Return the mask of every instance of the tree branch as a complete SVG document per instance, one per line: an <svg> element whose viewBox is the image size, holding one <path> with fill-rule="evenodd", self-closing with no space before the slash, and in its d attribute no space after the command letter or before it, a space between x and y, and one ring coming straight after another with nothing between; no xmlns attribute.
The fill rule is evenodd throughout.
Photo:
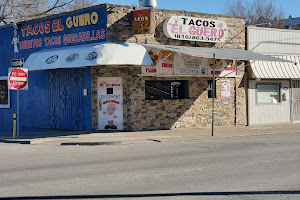
<svg viewBox="0 0 300 200"><path fill-rule="evenodd" d="M58 4L60 0L56 0L55 4L50 8L47 10L41 13L36 14L32 15L28 15L28 17L35 17L43 15L50 12L51 11L57 8L63 7L73 2L75 0L72 0L61 5L58 5Z"/></svg>

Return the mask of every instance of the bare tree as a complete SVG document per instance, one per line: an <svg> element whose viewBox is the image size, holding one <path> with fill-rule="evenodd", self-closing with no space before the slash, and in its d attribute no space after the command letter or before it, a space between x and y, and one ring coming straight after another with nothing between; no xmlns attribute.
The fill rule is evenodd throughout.
<svg viewBox="0 0 300 200"><path fill-rule="evenodd" d="M246 25L259 25L267 27L280 28L284 28L284 23L283 19L284 15L282 8L276 6L273 0L253 0L250 2L246 0L227 0L225 4L225 13L230 15L237 16L243 16L245 17Z"/></svg>
<svg viewBox="0 0 300 200"><path fill-rule="evenodd" d="M71 11L77 9L79 9L90 6L96 3L98 0L0 0L0 24L8 24L12 22L16 23L21 21L28 20L39 17L42 17L67 11Z"/></svg>

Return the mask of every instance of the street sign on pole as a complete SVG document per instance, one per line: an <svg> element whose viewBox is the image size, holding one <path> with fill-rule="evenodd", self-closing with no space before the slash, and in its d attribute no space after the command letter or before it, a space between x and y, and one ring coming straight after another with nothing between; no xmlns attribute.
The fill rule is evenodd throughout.
<svg viewBox="0 0 300 200"><path fill-rule="evenodd" d="M28 90L28 69L24 68L10 68L9 71L9 89L14 90Z"/></svg>
<svg viewBox="0 0 300 200"><path fill-rule="evenodd" d="M22 59L12 59L12 67L16 67L20 68L23 67L24 63L24 58L20 58Z"/></svg>
<svg viewBox="0 0 300 200"><path fill-rule="evenodd" d="M215 78L215 64L216 66L215 52L213 55L213 85L212 100L212 136L214 136L214 108L215 110L214 106L215 90L216 90L215 87L216 89Z"/></svg>
<svg viewBox="0 0 300 200"><path fill-rule="evenodd" d="M8 86L10 90L17 90L17 137L21 136L19 134L20 120L19 104L19 90L28 90L28 69L24 68L9 68L9 75L8 73L9 81Z"/></svg>

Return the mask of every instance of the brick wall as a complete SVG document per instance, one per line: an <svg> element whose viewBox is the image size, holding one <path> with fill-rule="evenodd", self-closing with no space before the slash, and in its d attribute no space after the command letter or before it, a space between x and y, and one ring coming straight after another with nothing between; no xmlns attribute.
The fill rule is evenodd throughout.
<svg viewBox="0 0 300 200"><path fill-rule="evenodd" d="M146 130L165 129L183 127L211 126L212 99L208 98L208 80L212 80L211 78L189 77L156 78L156 80L189 80L189 99L163 100L145 100L145 80L153 80L153 77L141 77L137 75L140 73L141 68L136 66L121 67L115 66L110 67L106 66L92 67L92 109L93 129L96 130L98 126L97 115L97 77L122 77L123 87L123 95L124 129L128 131ZM244 125L244 88L241 86L242 78L217 78L216 86L215 113L215 125L219 126L234 125ZM231 99L221 99L221 79L231 80Z"/></svg>
<svg viewBox="0 0 300 200"><path fill-rule="evenodd" d="M141 73L141 67L133 66L122 67L118 66L99 66L97 67L92 67L92 107L93 129L97 131L97 77L122 77L123 81L123 93L124 129L128 131L164 129L183 127L211 126L212 100L208 98L208 81L213 79L210 77L173 77L168 78L156 77L156 80L189 80L189 99L171 100L145 100L145 80L153 80L153 77L141 77L137 75ZM197 42L197 45L203 47L212 47L221 48L226 42L225 48L245 49L245 35L243 31L245 24L243 18L235 18L223 15L215 15L198 13L181 11L172 11L155 9L155 34L144 34L133 36L131 33L132 12L135 7L127 6L123 6L116 12L108 14L107 31L107 40L114 42L136 42L136 38L143 43L147 39L148 43L153 43L184 46L194 46L196 42L173 40L164 36L162 23L167 17L176 15L216 19L225 21L229 29L229 33L226 41L220 44ZM235 78L223 78L231 82L231 99L221 99L220 89L221 87L221 78L217 79L217 97L215 100L215 125L219 126L234 125L243 125L245 116L245 91L243 83L243 76L244 72L243 68L244 64L241 62L238 72L239 77ZM236 35L241 32L237 37Z"/></svg>
<svg viewBox="0 0 300 200"><path fill-rule="evenodd" d="M144 43L147 38L148 43L166 44L170 45L187 46L194 46L196 42L190 41L183 41L170 39L164 36L163 29L163 24L164 20L168 17L175 16L186 16L204 18L215 19L224 21L227 24L229 31L227 38L225 42L217 44L211 43L197 42L197 45L201 47L211 47L213 46L217 48L223 47L224 43L229 43L224 46L226 48L245 49L245 22L244 18L239 17L235 17L224 15L219 15L200 13L181 11L164 10L160 9L155 9L155 34L140 34L136 35L139 42ZM131 30L132 18L132 11L134 11L134 8L130 6L122 6L117 12L108 14L107 25L107 40L114 42L136 42L136 38L132 34Z"/></svg>

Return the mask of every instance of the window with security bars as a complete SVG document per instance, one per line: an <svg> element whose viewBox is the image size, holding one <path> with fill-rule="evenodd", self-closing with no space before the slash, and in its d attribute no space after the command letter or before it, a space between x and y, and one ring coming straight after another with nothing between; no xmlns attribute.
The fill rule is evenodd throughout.
<svg viewBox="0 0 300 200"><path fill-rule="evenodd" d="M10 107L9 102L9 93L7 77L0 77L0 108L8 108Z"/></svg>
<svg viewBox="0 0 300 200"><path fill-rule="evenodd" d="M215 99L216 97L216 80L215 83L215 88L213 88L213 80L208 80L208 98L213 98L213 94Z"/></svg>
<svg viewBox="0 0 300 200"><path fill-rule="evenodd" d="M153 100L172 99L187 99L189 98L188 89L188 81L146 81L145 84L145 99L148 100Z"/></svg>

